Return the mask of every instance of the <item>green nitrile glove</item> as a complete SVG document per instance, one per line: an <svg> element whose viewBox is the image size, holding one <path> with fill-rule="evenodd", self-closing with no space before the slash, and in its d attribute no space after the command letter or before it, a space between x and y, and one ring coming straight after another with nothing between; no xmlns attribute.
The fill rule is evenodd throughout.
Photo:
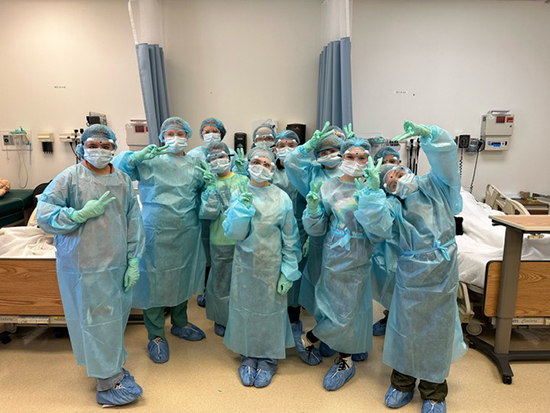
<svg viewBox="0 0 550 413"><path fill-rule="evenodd" d="M302 146L306 152L310 152L318 146L324 138L332 134L334 131L327 131L330 126L330 122L328 120L321 131L317 130L314 133L311 139L305 142Z"/></svg>
<svg viewBox="0 0 550 413"><path fill-rule="evenodd" d="M382 164L383 158L380 158L377 162L376 166L374 165L373 158L369 156L368 161L368 165L365 170L366 186L370 189L374 191L380 189L380 171Z"/></svg>
<svg viewBox="0 0 550 413"><path fill-rule="evenodd" d="M240 196L239 198L241 202L245 205L245 207L249 209L251 207L253 198L253 194L248 191L247 184L246 182L242 181L240 184Z"/></svg>
<svg viewBox="0 0 550 413"><path fill-rule="evenodd" d="M139 270L139 258L133 258L128 260L128 266L124 276L124 283L125 291L127 291L135 285L139 279L140 275Z"/></svg>
<svg viewBox="0 0 550 413"><path fill-rule="evenodd" d="M166 153L170 153L169 149L169 145L165 145L161 147L152 144L147 146L147 147L140 151L134 152L134 158L136 162L141 163L144 161L150 160L162 154Z"/></svg>
<svg viewBox="0 0 550 413"><path fill-rule="evenodd" d="M356 178L354 179L356 186L356 192L354 193L354 197L357 203L359 202L359 196L364 187L364 183L362 178Z"/></svg>
<svg viewBox="0 0 550 413"><path fill-rule="evenodd" d="M415 136L430 136L431 132L430 128L424 125L418 124L405 120L404 127L405 133L393 138L392 141L400 141Z"/></svg>
<svg viewBox="0 0 550 413"><path fill-rule="evenodd" d="M288 280L281 272L277 285L277 291L280 295L284 295L288 293L288 292L291 288L293 284L293 282Z"/></svg>
<svg viewBox="0 0 550 413"><path fill-rule="evenodd" d="M212 173L208 164L205 160L202 160L201 165L202 163L203 168L199 167L200 166L195 166L195 168L203 174L203 178L205 182L207 189L212 190L216 189L216 178L213 173Z"/></svg>
<svg viewBox="0 0 550 413"><path fill-rule="evenodd" d="M319 191L322 185L322 181L316 184L312 181L310 184L310 190L306 197L307 205L307 209L309 213L313 215L319 213L319 206L321 199L319 195Z"/></svg>
<svg viewBox="0 0 550 413"><path fill-rule="evenodd" d="M106 199L110 193L110 191L106 191L98 200L91 200L87 202L81 210L74 211L71 215L71 219L75 222L80 223L84 223L89 219L94 218L104 213L107 205L117 199L113 197Z"/></svg>
<svg viewBox="0 0 550 413"><path fill-rule="evenodd" d="M238 171L240 172L244 172L245 171L246 159L243 148L237 148L236 153L237 153L237 157L234 161Z"/></svg>

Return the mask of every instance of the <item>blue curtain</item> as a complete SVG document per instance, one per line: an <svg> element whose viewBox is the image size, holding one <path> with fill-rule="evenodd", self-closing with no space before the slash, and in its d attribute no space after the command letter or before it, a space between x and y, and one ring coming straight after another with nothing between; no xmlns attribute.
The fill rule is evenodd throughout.
<svg viewBox="0 0 550 413"><path fill-rule="evenodd" d="M352 122L352 98L351 75L351 42L349 37L330 42L323 50L320 56L319 67L318 99L317 106L317 128L321 129L325 122L329 121L334 125L341 127Z"/></svg>
<svg viewBox="0 0 550 413"><path fill-rule="evenodd" d="M140 79L146 116L149 132L149 142L155 144L159 144L158 138L162 122L169 117L169 109L164 62L164 56L163 49L159 45L143 43L136 46Z"/></svg>

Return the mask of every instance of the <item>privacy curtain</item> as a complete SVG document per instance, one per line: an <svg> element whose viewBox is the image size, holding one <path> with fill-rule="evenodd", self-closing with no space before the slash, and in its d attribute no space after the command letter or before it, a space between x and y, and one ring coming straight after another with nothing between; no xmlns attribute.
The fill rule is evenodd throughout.
<svg viewBox="0 0 550 413"><path fill-rule="evenodd" d="M163 43L163 24L162 3L158 0L128 0L128 7L136 48L141 86L144 106L149 133L149 142L155 144L159 144L158 138L162 122L169 117L169 107L164 60Z"/></svg>
<svg viewBox="0 0 550 413"><path fill-rule="evenodd" d="M318 100L317 109L317 128L321 129L325 122L329 121L334 125L341 127L352 122L352 93L351 70L351 18L352 0L324 0L323 5L323 28L326 45L320 55L319 66Z"/></svg>

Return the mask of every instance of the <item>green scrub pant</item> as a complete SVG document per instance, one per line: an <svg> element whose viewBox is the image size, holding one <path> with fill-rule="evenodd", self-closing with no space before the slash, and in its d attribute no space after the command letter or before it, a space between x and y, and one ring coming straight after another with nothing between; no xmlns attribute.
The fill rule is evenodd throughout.
<svg viewBox="0 0 550 413"><path fill-rule="evenodd" d="M154 307L143 311L144 322L148 332L148 339L153 341L156 337L160 337L164 340L166 340L165 333L165 322L164 307ZM176 325L178 327L185 327L188 323L187 309L188 301L184 301L184 302L174 307L170 307L171 321L172 325Z"/></svg>
<svg viewBox="0 0 550 413"><path fill-rule="evenodd" d="M443 402L448 394L448 388L446 380L442 383L432 383L421 379L418 387L422 400L432 400L438 402ZM403 392L409 392L415 388L416 378L401 373L394 369L391 376L391 384L396 389Z"/></svg>

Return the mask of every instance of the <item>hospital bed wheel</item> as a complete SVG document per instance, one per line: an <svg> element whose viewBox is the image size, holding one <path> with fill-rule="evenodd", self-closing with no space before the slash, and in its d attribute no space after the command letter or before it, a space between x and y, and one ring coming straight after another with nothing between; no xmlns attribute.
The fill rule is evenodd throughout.
<svg viewBox="0 0 550 413"><path fill-rule="evenodd" d="M502 379L503 383L506 384L512 384L512 376L504 375L503 374Z"/></svg>
<svg viewBox="0 0 550 413"><path fill-rule="evenodd" d="M473 322L471 322L466 325L466 329L467 333L473 336L477 336L481 334L482 332L482 327L479 323Z"/></svg>
<svg viewBox="0 0 550 413"><path fill-rule="evenodd" d="M2 344L6 345L7 344L11 342L12 340L10 336L9 335L6 335L2 336L1 340Z"/></svg>

